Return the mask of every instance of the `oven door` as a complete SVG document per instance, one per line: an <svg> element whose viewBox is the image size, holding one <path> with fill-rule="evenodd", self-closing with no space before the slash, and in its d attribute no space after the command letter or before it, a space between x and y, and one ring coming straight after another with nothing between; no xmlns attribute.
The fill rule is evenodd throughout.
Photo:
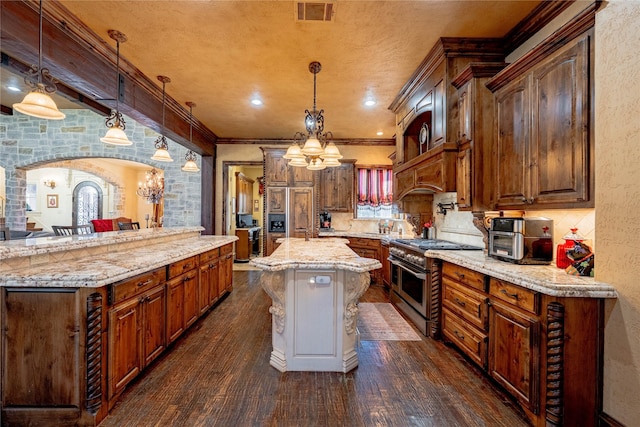
<svg viewBox="0 0 640 427"><path fill-rule="evenodd" d="M396 274L396 282L393 290L405 301L424 318L428 318L429 287L427 281L430 272L425 270L419 270L412 266L397 260L392 260L391 262Z"/></svg>

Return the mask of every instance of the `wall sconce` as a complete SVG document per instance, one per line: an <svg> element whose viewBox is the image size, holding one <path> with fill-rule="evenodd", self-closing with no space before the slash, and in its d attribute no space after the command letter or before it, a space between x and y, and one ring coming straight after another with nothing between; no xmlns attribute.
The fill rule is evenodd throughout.
<svg viewBox="0 0 640 427"><path fill-rule="evenodd" d="M57 186L56 185L55 181L51 179L46 179L48 180L44 180L43 184L48 187L52 189L53 189Z"/></svg>
<svg viewBox="0 0 640 427"><path fill-rule="evenodd" d="M448 203L437 203L438 209L436 213L446 215L448 209L449 210L454 210L455 208L455 204L457 203L452 202Z"/></svg>

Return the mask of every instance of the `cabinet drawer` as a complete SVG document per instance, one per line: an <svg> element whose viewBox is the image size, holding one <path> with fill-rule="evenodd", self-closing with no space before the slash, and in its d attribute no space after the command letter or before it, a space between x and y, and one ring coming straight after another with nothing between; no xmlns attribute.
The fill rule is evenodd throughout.
<svg viewBox="0 0 640 427"><path fill-rule="evenodd" d="M485 275L476 271L450 263L443 263L443 275L451 278L461 283L484 292L486 289L486 282Z"/></svg>
<svg viewBox="0 0 640 427"><path fill-rule="evenodd" d="M125 300L136 295L140 294L165 281L166 277L164 266L155 270L139 275L127 280L110 285L109 302L111 305Z"/></svg>
<svg viewBox="0 0 640 427"><path fill-rule="evenodd" d="M487 335L476 330L454 314L445 307L442 314L442 331L444 335L449 341L453 343L469 357L484 369L487 365L487 356L488 352L487 339Z"/></svg>
<svg viewBox="0 0 640 427"><path fill-rule="evenodd" d="M495 278L491 278L490 285L490 295L496 298L516 306L533 314L539 314L539 302L540 296L538 293L504 281Z"/></svg>
<svg viewBox="0 0 640 427"><path fill-rule="evenodd" d="M227 255L233 252L233 244L228 244L219 248L220 253L220 257L221 256Z"/></svg>
<svg viewBox="0 0 640 427"><path fill-rule="evenodd" d="M458 284L447 277L443 277L443 305L456 314L472 324L481 330L486 332L488 328L488 297L471 289Z"/></svg>
<svg viewBox="0 0 640 427"><path fill-rule="evenodd" d="M217 248L206 252L199 255L199 260L200 264L205 264L209 262L218 258L220 253L219 248Z"/></svg>
<svg viewBox="0 0 640 427"><path fill-rule="evenodd" d="M380 245L380 241L376 239L361 238L353 237L348 237L349 242L348 246L353 247L365 248L378 249Z"/></svg>
<svg viewBox="0 0 640 427"><path fill-rule="evenodd" d="M172 263L169 266L168 275L168 279L171 279L183 273L193 269L198 266L198 256L193 256L183 260Z"/></svg>

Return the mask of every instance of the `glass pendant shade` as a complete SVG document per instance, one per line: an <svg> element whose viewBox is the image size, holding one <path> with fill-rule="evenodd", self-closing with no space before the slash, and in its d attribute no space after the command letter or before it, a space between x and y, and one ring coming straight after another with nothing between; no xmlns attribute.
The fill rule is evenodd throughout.
<svg viewBox="0 0 640 427"><path fill-rule="evenodd" d="M307 165L307 169L312 170L322 170L326 168L326 167L323 163L322 159L316 157L311 159L308 166Z"/></svg>
<svg viewBox="0 0 640 427"><path fill-rule="evenodd" d="M13 109L21 113L38 118L52 120L61 120L65 118L65 114L58 110L57 106L51 97L46 93L42 84L39 84L36 89L27 94L21 103L13 104Z"/></svg>
<svg viewBox="0 0 640 427"><path fill-rule="evenodd" d="M304 157L302 158L295 158L290 160L288 164L289 166L302 167L306 167L309 165L308 164Z"/></svg>
<svg viewBox="0 0 640 427"><path fill-rule="evenodd" d="M287 151L283 157L284 158L289 160L296 159L304 159L304 153L303 155L301 149L297 143L294 143L288 147Z"/></svg>
<svg viewBox="0 0 640 427"><path fill-rule="evenodd" d="M326 167L337 167L341 165L341 164L338 159L331 158L327 158L323 160L323 165Z"/></svg>
<svg viewBox="0 0 640 427"><path fill-rule="evenodd" d="M311 156L318 156L324 152L320 142L316 137L309 137L306 141L301 151L304 155Z"/></svg>
<svg viewBox="0 0 640 427"><path fill-rule="evenodd" d="M107 144L121 146L128 146L133 144L127 137L124 131L118 126L114 125L114 126L110 127L104 137L100 138L100 141Z"/></svg>
<svg viewBox="0 0 640 427"><path fill-rule="evenodd" d="M329 142L325 147L324 149L324 153L319 156L323 159L335 159L337 160L343 158L343 157L336 146L333 142Z"/></svg>
<svg viewBox="0 0 640 427"><path fill-rule="evenodd" d="M195 161L191 160L188 160L182 168L182 171L189 172L197 172L200 170Z"/></svg>
<svg viewBox="0 0 640 427"><path fill-rule="evenodd" d="M158 148L154 154L151 158L153 160L163 162L173 162L173 160L170 155L166 148Z"/></svg>

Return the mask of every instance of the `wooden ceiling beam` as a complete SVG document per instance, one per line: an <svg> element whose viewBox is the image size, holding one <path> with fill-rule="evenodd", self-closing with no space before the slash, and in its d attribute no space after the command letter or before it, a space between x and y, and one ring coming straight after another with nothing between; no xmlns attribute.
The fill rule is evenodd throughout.
<svg viewBox="0 0 640 427"><path fill-rule="evenodd" d="M103 114L115 106L116 82L116 49L87 27L58 2L43 2L43 66L49 69L53 77L60 81L59 92L65 96ZM172 98L166 93L164 133L162 129L162 87L155 77L149 78L133 65L120 57L120 72L124 79L124 97L119 104L120 111L140 123L193 150L202 155L214 155L217 136L197 119L193 118L193 144L189 140L190 123L188 110ZM38 2L31 0L21 1L0 1L0 20L2 27L0 34L0 44L3 55L3 65L19 72L28 64L38 64L39 25Z"/></svg>

